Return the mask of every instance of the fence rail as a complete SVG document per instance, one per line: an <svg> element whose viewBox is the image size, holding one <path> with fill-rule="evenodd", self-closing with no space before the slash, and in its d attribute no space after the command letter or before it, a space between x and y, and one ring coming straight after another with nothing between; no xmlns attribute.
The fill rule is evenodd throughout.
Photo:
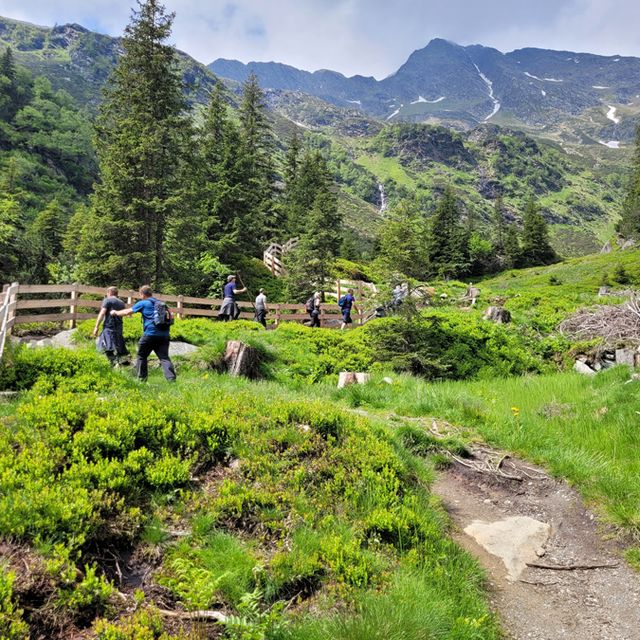
<svg viewBox="0 0 640 640"><path fill-rule="evenodd" d="M101 301L106 288L79 284L63 285L18 284L4 285L0 299L0 359L3 353L6 341L14 326L35 323L68 322L70 327L75 327L78 321L96 318L101 306ZM166 302L177 318L196 317L216 318L223 299L173 295L155 294L157 298ZM286 303L268 303L268 319L276 326L282 322L303 322L310 319L304 304ZM335 303L325 303L320 306L320 322L322 327L338 327L341 321L340 310ZM237 301L242 319L254 319L253 302ZM118 295L130 305L139 298L139 292L132 290L120 290ZM358 324L364 323L364 310L359 307L359 312L354 314L354 321ZM352 286L362 295L357 299L362 300L366 288ZM339 282L337 288L338 296L341 290ZM49 297L36 297L44 294Z"/></svg>

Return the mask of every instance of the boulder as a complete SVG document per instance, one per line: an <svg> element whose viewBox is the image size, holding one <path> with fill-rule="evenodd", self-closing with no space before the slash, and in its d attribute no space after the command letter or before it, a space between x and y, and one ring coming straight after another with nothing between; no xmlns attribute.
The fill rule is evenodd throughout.
<svg viewBox="0 0 640 640"><path fill-rule="evenodd" d="M600 252L602 254L608 254L612 252L612 246L610 241L608 241L602 248Z"/></svg>
<svg viewBox="0 0 640 640"><path fill-rule="evenodd" d="M585 363L580 361L581 360L576 360L573 367L575 371L584 375L594 375L597 373Z"/></svg>
<svg viewBox="0 0 640 640"><path fill-rule="evenodd" d="M74 337L77 332L77 329L72 329L64 331L57 334L51 338L51 343L55 346L61 347L69 349L76 349L77 347L74 341Z"/></svg>
<svg viewBox="0 0 640 640"><path fill-rule="evenodd" d="M598 291L598 296L600 297L604 296L609 295L610 291L610 287L606 286L601 286Z"/></svg>
<svg viewBox="0 0 640 640"><path fill-rule="evenodd" d="M631 349L624 349L616 349L615 354L615 358L616 364L627 365L631 367L635 367L636 362L635 361L636 352Z"/></svg>
<svg viewBox="0 0 640 640"><path fill-rule="evenodd" d="M178 356L185 356L198 351L198 347L185 342L177 341L170 341L169 353L171 357Z"/></svg>
<svg viewBox="0 0 640 640"><path fill-rule="evenodd" d="M483 319L492 321L498 324L505 324L511 322L511 316L509 311L503 308L495 306L488 307L483 316Z"/></svg>

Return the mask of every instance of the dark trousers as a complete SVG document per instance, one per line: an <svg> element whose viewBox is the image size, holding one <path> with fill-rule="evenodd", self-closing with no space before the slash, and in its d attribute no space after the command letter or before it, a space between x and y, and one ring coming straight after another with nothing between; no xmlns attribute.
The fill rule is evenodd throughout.
<svg viewBox="0 0 640 640"><path fill-rule="evenodd" d="M164 375L167 380L172 381L176 380L176 373L173 365L169 357L169 348L170 340L168 336L154 336L144 334L138 344L136 368L138 378L142 380L146 380L148 376L148 357L153 351L157 355L163 370Z"/></svg>
<svg viewBox="0 0 640 640"><path fill-rule="evenodd" d="M256 321L263 325L266 329L266 311L263 309L257 308L256 310L255 317Z"/></svg>
<svg viewBox="0 0 640 640"><path fill-rule="evenodd" d="M319 327L321 326L320 321L320 314L318 310L315 310L310 312L311 322L310 326L313 327Z"/></svg>

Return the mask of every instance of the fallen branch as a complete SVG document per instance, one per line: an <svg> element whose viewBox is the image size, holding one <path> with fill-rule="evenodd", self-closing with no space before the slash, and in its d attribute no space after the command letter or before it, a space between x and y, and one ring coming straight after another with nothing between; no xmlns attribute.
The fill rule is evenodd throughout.
<svg viewBox="0 0 640 640"><path fill-rule="evenodd" d="M222 623L226 622L228 618L225 614L219 611L207 610L201 610L189 612L187 611L174 611L163 609L159 609L158 611L165 616L174 618L196 620L211 620Z"/></svg>
<svg viewBox="0 0 640 640"><path fill-rule="evenodd" d="M603 564L581 565L576 564L572 565L551 565L535 563L526 563L527 567L550 570L563 571L583 570L604 569L611 569L619 567L618 563L610 564Z"/></svg>
<svg viewBox="0 0 640 640"><path fill-rule="evenodd" d="M519 582L530 585L537 586L552 586L558 584L558 581L548 582L537 582L520 579Z"/></svg>

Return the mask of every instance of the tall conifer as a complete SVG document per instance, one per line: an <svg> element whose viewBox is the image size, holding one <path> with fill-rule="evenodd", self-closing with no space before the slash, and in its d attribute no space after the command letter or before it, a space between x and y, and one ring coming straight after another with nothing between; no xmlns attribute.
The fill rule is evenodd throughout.
<svg viewBox="0 0 640 640"><path fill-rule="evenodd" d="M523 220L522 247L522 258L525 265L531 266L551 264L559 259L550 244L549 239L547 223L539 212L537 203L532 198L526 204Z"/></svg>
<svg viewBox="0 0 640 640"><path fill-rule="evenodd" d="M164 244L167 221L171 216L179 213L183 205L183 160L189 133L189 126L184 113L186 108L181 77L176 70L176 54L174 48L165 44L170 34L174 14L168 14L158 0L140 0L122 41L124 51L108 83L96 128L96 141L100 170L100 181L97 185L92 203L91 229L87 229L85 251L81 251L82 273L95 282L114 282L133 287L147 281L159 286L164 276Z"/></svg>

